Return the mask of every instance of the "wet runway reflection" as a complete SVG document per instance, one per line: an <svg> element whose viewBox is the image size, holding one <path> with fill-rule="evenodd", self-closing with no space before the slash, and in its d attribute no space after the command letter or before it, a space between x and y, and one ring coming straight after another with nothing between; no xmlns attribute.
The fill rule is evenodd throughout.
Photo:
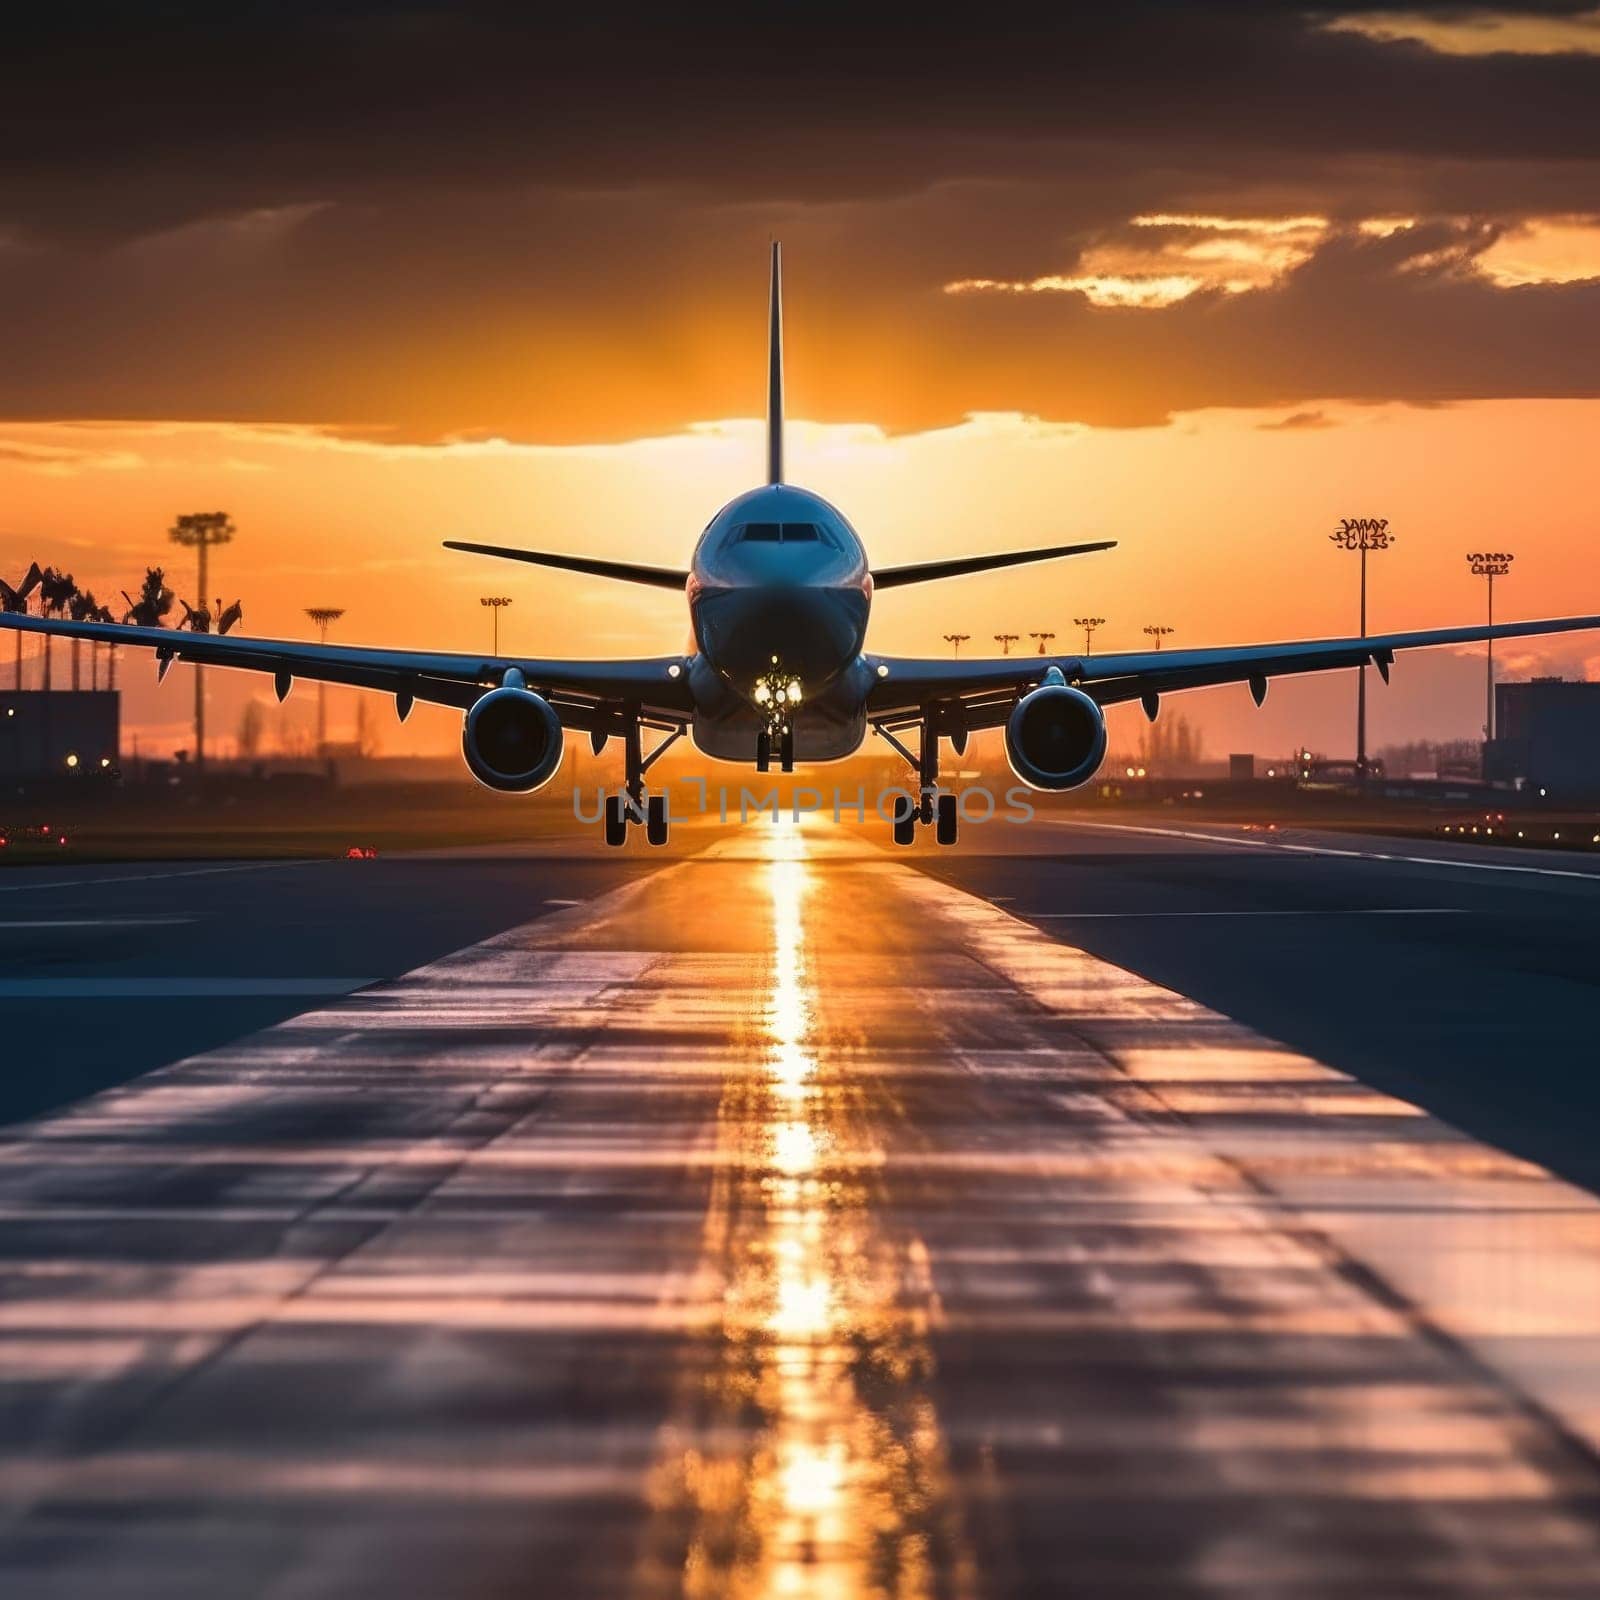
<svg viewBox="0 0 1600 1600"><path fill-rule="evenodd" d="M810 949L817 885L804 832L784 829L765 836L759 868L770 903L770 976L754 1004L718 1110L719 1180L708 1218L708 1253L722 1287L721 1338L689 1431L673 1430L660 1478L686 1501L661 1510L688 1523L680 1590L694 1596L817 1597L821 1600L887 1595L909 1599L974 1593L929 1384L933 1366L927 1335L933 1295L922 1241L894 1227L884 1205L881 1106L851 1036L819 990ZM677 1574L656 1573L662 1588L679 1593Z"/></svg>

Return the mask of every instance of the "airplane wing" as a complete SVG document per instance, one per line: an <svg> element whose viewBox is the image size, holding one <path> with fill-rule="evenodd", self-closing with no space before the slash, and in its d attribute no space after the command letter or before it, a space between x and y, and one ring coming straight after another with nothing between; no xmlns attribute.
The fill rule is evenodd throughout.
<svg viewBox="0 0 1600 1600"><path fill-rule="evenodd" d="M541 565L562 570L609 578L683 592L689 577L687 570L666 568L599 558L584 557L465 541L447 540L442 543L446 549Z"/></svg>
<svg viewBox="0 0 1600 1600"><path fill-rule="evenodd" d="M976 729L1004 724L1018 692L1038 682L1047 668L1057 666L1069 683L1077 683L1101 705L1146 699L1175 691L1236 682L1248 683L1258 703L1265 697L1267 680L1275 676L1375 664L1386 680L1395 654L1399 650L1600 629L1600 615L1561 618L1342 638L1183 650L1166 650L1111 654L1001 657L965 661L871 656L876 678L867 703L873 721L914 720L929 702L961 702L967 726Z"/></svg>
<svg viewBox="0 0 1600 1600"><path fill-rule="evenodd" d="M872 575L875 591L1051 559L1095 552L1115 548L1117 541L1108 540L995 553L945 560L873 569Z"/></svg>
<svg viewBox="0 0 1600 1600"><path fill-rule="evenodd" d="M646 717L680 724L692 711L684 656L611 660L550 660L412 651L211 634L0 613L0 628L152 649L163 673L171 660L272 673L280 699L297 676L394 694L403 716L415 700L466 710L487 689L499 685L507 668L520 668L529 686L547 697L565 726L586 730L611 727L616 703L637 704Z"/></svg>

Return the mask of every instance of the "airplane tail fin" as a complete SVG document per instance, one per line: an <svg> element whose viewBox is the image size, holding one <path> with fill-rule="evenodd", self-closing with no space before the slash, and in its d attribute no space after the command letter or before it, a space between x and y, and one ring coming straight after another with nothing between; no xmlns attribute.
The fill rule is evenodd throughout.
<svg viewBox="0 0 1600 1600"><path fill-rule="evenodd" d="M783 390L781 244L774 240L771 251L769 306L769 348L767 414L767 482L773 486L783 482Z"/></svg>

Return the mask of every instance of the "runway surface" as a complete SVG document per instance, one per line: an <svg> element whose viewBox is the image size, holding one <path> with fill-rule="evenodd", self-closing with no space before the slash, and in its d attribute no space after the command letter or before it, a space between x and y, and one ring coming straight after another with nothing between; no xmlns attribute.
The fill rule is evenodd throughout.
<svg viewBox="0 0 1600 1600"><path fill-rule="evenodd" d="M318 998L350 992L616 884L638 871L641 863L574 856L568 851L467 851L364 861L177 863L28 867L0 872L0 1015L4 1016L5 1066L0 1071L0 1124L30 1115L296 1014Z"/></svg>
<svg viewBox="0 0 1600 1600"><path fill-rule="evenodd" d="M570 854L518 857L530 919L353 994L272 996L296 1015L11 1130L0 1144L0 1592L53 1596L1594 1595L1600 1588L1600 1206L1588 1193L1384 1090L1104 956L1114 936L1149 966L1178 963L1178 939L1220 947L1219 923L1247 927L1259 985L1269 940L1300 941L1300 959L1347 958L1358 940L1460 940L1453 965L1478 982L1491 947L1471 870L1052 826L1031 836L1042 862L982 835L953 857L891 853L831 828L750 828L660 865L642 854L580 886ZM1527 928L1588 939L1600 880L1551 878L1528 890ZM73 915L182 915L200 880L179 891L79 885ZM443 917L483 858L434 863L431 917ZM1441 977L1415 955L1419 1006L1442 1008ZM60 928L59 978L95 977ZM365 916L342 878L323 914ZM1564 1038L1573 1079L1583 1077L1585 1029Z"/></svg>

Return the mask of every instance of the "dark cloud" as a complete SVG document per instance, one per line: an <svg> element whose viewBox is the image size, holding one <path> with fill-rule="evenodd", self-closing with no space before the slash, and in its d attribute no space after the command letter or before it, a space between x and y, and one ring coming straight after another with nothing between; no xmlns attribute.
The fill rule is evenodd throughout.
<svg viewBox="0 0 1600 1600"><path fill-rule="evenodd" d="M762 243L780 231L791 248L796 398L811 414L919 425L987 407L1117 422L1151 421L1187 405L1596 392L1579 356L1596 312L1591 284L1498 290L1469 269L1499 228L1525 215L1600 211L1600 57L1457 57L1322 27L1329 17L1372 8L1136 0L1106 7L1015 6L954 22L902 7L618 8L559 17L506 6L182 5L41 11L9 35L0 70L8 133L0 158L0 415L296 418L415 431L510 431L544 437L604 437L756 408ZM1432 245L1448 258L1423 270L1424 231L1393 242L1340 232L1272 290L1202 296L1163 311L1107 312L1073 296L949 297L948 281L1061 274L1140 211L1452 216ZM1520 8L1558 16L1578 4Z"/></svg>

